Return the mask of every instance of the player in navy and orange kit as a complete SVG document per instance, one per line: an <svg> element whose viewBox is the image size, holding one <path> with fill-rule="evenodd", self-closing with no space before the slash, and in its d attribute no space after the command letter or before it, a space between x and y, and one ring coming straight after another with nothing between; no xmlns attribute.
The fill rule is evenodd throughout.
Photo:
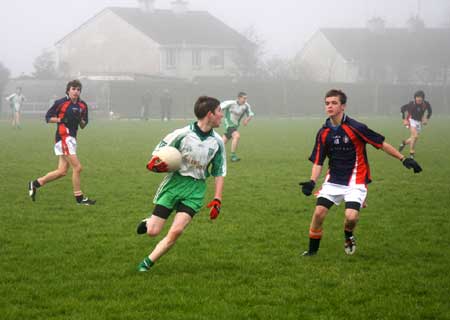
<svg viewBox="0 0 450 320"><path fill-rule="evenodd" d="M28 185L29 195L34 202L35 200L37 189L49 182L65 176L70 166L72 167L72 182L74 195L77 203L84 205L94 205L95 201L84 196L80 186L80 175L82 168L81 164L76 154L77 140L76 140L78 128L84 129L88 123L88 108L86 103L80 99L82 85L80 81L76 80L71 80L66 87L66 97L56 100L51 108L47 111L46 118L47 123L57 123L54 151L59 158L58 168L33 181L30 181Z"/></svg>
<svg viewBox="0 0 450 320"><path fill-rule="evenodd" d="M300 183L303 194L310 196L322 171L323 164L327 156L329 160L329 168L322 186L317 195L317 201L309 232L309 249L302 254L309 257L318 253L322 232L322 225L327 214L332 205L339 205L343 200L345 204L345 217L344 226L345 238L344 249L347 254L353 254L356 249L356 243L353 233L359 217L359 211L363 204L367 195L367 184L371 182L371 178L366 149L366 144L370 144L375 147L400 160L407 169L413 168L416 174L422 170L415 160L405 157L392 146L385 141L385 137L369 129L366 125L348 117L344 112L347 98L344 92L334 89L327 92L325 99L325 109L329 117L317 134L314 148L309 159L313 164L310 181Z"/></svg>
<svg viewBox="0 0 450 320"><path fill-rule="evenodd" d="M432 114L432 110L431 106L429 102L425 100L425 93L419 89L414 95L414 101L411 101L407 104L402 106L401 109L403 124L410 129L410 137L407 139L402 141L399 147L399 151L402 152L405 146L408 145L410 146L410 157L414 159L415 153L415 145L417 141L422 128L422 125L426 125ZM425 112L428 114L425 117Z"/></svg>

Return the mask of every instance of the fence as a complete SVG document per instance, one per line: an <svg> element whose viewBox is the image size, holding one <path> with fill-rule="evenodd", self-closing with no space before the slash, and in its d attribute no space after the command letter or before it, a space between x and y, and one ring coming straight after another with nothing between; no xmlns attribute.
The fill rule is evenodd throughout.
<svg viewBox="0 0 450 320"><path fill-rule="evenodd" d="M384 84L312 83L296 81L272 82L264 81L245 81L235 82L227 80L207 80L192 82L178 80L156 79L139 79L135 81L95 81L83 80L82 98L88 102L92 115L98 117L108 117L111 111L123 118L142 118L142 101L144 94L149 93L151 99L148 117L158 119L161 115L160 97L165 89L169 90L173 100L171 113L174 118L193 118L193 105L197 97L201 95L208 95L223 100L234 99L238 91L244 91L248 93L249 101L258 117L296 117L323 114L323 95L331 88L340 88L348 94L348 109L351 114L367 115L371 114L382 115L398 115L400 106L411 100L414 92L419 89L426 91L426 99L430 101L434 114L450 114L450 88L442 86L388 85ZM59 97L64 95L66 80L41 81L33 80L16 80L10 82L4 93L14 92L15 86L21 86L27 101L23 108L24 117L33 117L40 116L49 108L50 100L53 96ZM9 107L3 106L3 117L7 114Z"/></svg>

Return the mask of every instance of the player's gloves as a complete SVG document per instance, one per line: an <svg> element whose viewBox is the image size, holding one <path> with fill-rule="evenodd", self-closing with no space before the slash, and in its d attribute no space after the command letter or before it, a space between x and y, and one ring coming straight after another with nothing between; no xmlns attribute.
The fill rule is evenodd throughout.
<svg viewBox="0 0 450 320"><path fill-rule="evenodd" d="M167 172L168 170L168 165L157 156L153 156L146 166L148 170L155 172Z"/></svg>
<svg viewBox="0 0 450 320"><path fill-rule="evenodd" d="M213 220L217 218L220 212L221 206L221 201L218 199L216 198L210 202L207 206L208 208L212 208L210 210L210 219Z"/></svg>
<svg viewBox="0 0 450 320"><path fill-rule="evenodd" d="M300 182L299 185L301 185L302 193L306 195L306 196L310 196L311 195L314 188L316 184L313 180L311 180L307 182Z"/></svg>
<svg viewBox="0 0 450 320"><path fill-rule="evenodd" d="M421 167L414 159L410 158L406 158L402 160L403 165L408 169L414 168L413 169L414 173L418 173L422 171L422 169Z"/></svg>

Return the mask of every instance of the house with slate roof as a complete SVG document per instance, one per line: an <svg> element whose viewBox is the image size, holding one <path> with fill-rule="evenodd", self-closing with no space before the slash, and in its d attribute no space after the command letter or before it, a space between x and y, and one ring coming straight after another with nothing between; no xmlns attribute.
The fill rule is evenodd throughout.
<svg viewBox="0 0 450 320"><path fill-rule="evenodd" d="M238 47L251 44L246 38L206 11L190 11L186 1L180 0L173 1L171 9L156 9L153 0L139 0L139 7L134 8L116 7L106 8L58 41L56 47L59 66L67 76L87 76L105 79L111 78L126 79L135 75L140 75L189 79L197 77L223 77L230 76L236 72L234 60Z"/></svg>
<svg viewBox="0 0 450 320"><path fill-rule="evenodd" d="M316 32L295 59L296 63L309 74L312 79L319 82L342 82L346 83L371 82L398 84L450 84L450 29L432 29L410 20L407 28L385 28L384 23L381 19L376 18L369 21L367 28L323 28Z"/></svg>

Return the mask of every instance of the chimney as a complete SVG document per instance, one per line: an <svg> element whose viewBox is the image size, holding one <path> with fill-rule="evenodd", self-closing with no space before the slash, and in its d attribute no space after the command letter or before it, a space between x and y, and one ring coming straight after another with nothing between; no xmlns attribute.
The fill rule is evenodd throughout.
<svg viewBox="0 0 450 320"><path fill-rule="evenodd" d="M385 20L379 17L375 17L368 20L366 25L369 30L370 31L374 33L380 34L384 32L385 30Z"/></svg>
<svg viewBox="0 0 450 320"><path fill-rule="evenodd" d="M183 14L187 12L188 12L188 1L180 0L176 0L172 2L171 3L172 7L172 11L177 14Z"/></svg>
<svg viewBox="0 0 450 320"><path fill-rule="evenodd" d="M141 11L148 13L152 13L155 11L154 4L155 0L138 0L138 4Z"/></svg>

